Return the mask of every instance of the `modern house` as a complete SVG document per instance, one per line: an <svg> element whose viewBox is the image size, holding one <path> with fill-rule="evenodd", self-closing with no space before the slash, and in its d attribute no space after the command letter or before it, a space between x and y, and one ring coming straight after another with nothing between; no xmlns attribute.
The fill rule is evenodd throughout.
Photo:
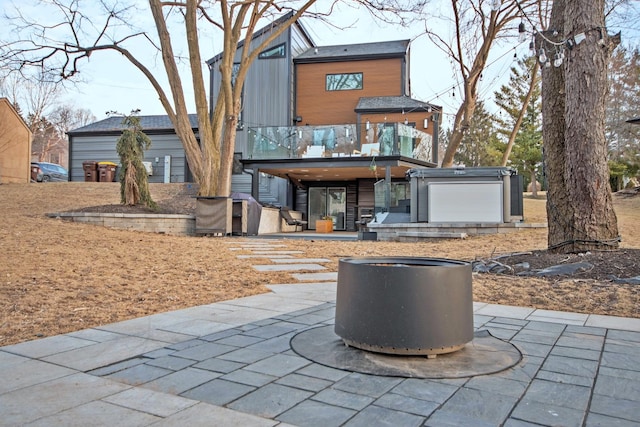
<svg viewBox="0 0 640 427"><path fill-rule="evenodd" d="M254 198L262 201L265 188L275 195L281 204L302 212L309 229L315 229L315 220L331 215L336 230L356 230L359 223L377 210L397 210L408 214L410 193L406 172L415 167L436 167L438 150L433 150L433 135L437 135L440 107L410 98L410 44L408 40L334 46L316 46L301 23L295 23L261 52L249 71L243 90L242 109L236 142L237 156L251 178L251 192ZM221 80L218 55L210 60L212 99L217 96ZM286 16L256 34L251 42L257 46ZM235 54L240 58L241 44Z"/></svg>
<svg viewBox="0 0 640 427"><path fill-rule="evenodd" d="M331 215L336 230L356 230L359 223L373 214L374 210L409 212L410 191L406 173L414 167L435 167L437 163L437 134L441 107L410 98L410 41L406 40L334 46L317 46L301 23L296 22L265 48L251 66L243 87L242 104L235 149L239 167L234 168L232 191L250 193L256 200L301 211L310 229L315 229L315 219ZM187 182L191 180L182 147L168 119L162 116L141 116L142 127L152 140L152 147L144 156L154 166L149 182ZM70 180L83 180L82 162L89 160L118 162L114 144L122 129L120 118L113 117L70 132ZM207 61L210 70L211 100L217 99L221 79L218 55ZM291 16L287 15L256 32L251 42L256 47L279 25ZM242 42L235 53L239 61Z"/></svg>
<svg viewBox="0 0 640 427"><path fill-rule="evenodd" d="M32 132L7 98L0 98L0 183L30 183L31 173L30 165L31 157Z"/></svg>

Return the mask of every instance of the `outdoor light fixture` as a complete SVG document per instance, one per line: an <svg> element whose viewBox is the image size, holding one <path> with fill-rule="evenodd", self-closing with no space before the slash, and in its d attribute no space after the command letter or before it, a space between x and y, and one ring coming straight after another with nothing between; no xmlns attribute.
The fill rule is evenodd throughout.
<svg viewBox="0 0 640 427"><path fill-rule="evenodd" d="M428 128L429 119L427 118L425 118L423 122L423 128L426 129Z"/></svg>
<svg viewBox="0 0 640 427"><path fill-rule="evenodd" d="M539 57L538 57L541 64L544 64L546 61L547 63L547 58L545 50L542 48L540 48L539 53Z"/></svg>
<svg viewBox="0 0 640 427"><path fill-rule="evenodd" d="M365 125L365 129L368 131L370 128L370 122L371 121L367 120Z"/></svg>
<svg viewBox="0 0 640 427"><path fill-rule="evenodd" d="M555 54L555 58L553 64L556 68L561 66L563 61L563 57L564 55L560 52Z"/></svg>
<svg viewBox="0 0 640 427"><path fill-rule="evenodd" d="M524 42L526 39L525 25L523 21L521 21L518 28L519 35L518 39L520 43Z"/></svg>
<svg viewBox="0 0 640 427"><path fill-rule="evenodd" d="M404 123L405 126L408 125L408 118L406 117L405 116Z"/></svg>

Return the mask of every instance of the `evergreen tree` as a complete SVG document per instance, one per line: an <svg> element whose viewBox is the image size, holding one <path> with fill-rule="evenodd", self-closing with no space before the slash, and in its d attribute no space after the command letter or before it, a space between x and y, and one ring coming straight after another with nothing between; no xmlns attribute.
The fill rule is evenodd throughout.
<svg viewBox="0 0 640 427"><path fill-rule="evenodd" d="M483 103L479 102L476 108L474 115L470 121L470 125L468 130L463 137L461 146L454 156L455 162L469 167L490 166L499 164L501 156L500 142L498 139L494 125L494 119L485 108Z"/></svg>
<svg viewBox="0 0 640 427"><path fill-rule="evenodd" d="M511 164L519 173L525 177L525 187L529 182L533 183L532 191L535 198L537 191L536 181L542 160L542 129L541 106L541 92L539 78L530 98L526 113L514 142L514 146L511 155ZM495 102L505 114L501 114L498 119L499 133L506 139L510 134L526 99L530 84L531 70L535 67L536 56L518 60L517 66L511 67L511 74L508 85L503 85L495 95Z"/></svg>
<svg viewBox="0 0 640 427"><path fill-rule="evenodd" d="M152 209L157 209L156 203L152 200L148 185L147 172L142 162L144 151L150 147L151 141L149 138L142 130L139 117L135 116L136 112L132 112L132 114L124 117L123 122L126 128L117 142L116 147L120 160L122 166L118 178L121 184L120 188L122 204L133 205L142 204Z"/></svg>

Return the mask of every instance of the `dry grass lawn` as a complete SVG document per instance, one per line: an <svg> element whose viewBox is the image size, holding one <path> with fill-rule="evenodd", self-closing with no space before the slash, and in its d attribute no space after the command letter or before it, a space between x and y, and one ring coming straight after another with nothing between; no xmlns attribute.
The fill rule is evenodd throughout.
<svg viewBox="0 0 640 427"><path fill-rule="evenodd" d="M244 252L227 250L229 240L237 243L241 238L180 237L110 229L47 218L45 214L119 202L119 183L53 183L49 184L0 184L0 346L156 313L266 292L264 284L296 282L287 272L257 273L251 267L252 263L269 263L269 260L240 260L235 257ZM557 310L639 317L639 286L571 279L555 280L474 274L474 300ZM469 260L546 247L546 229L509 234L417 243L312 241L304 241L305 256L330 258L329 270L337 271L338 259L347 256L393 255L439 257ZM640 197L623 199L615 197L615 206L623 239L621 247L640 248ZM546 222L545 201L541 199L525 199L525 218L527 222ZM156 201L168 200L181 192L180 184L151 184L151 192ZM301 241L284 239L284 243L291 249L300 249Z"/></svg>

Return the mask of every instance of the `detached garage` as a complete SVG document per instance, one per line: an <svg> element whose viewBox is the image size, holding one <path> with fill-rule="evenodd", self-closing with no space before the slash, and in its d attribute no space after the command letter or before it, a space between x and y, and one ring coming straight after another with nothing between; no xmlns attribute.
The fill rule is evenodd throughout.
<svg viewBox="0 0 640 427"><path fill-rule="evenodd" d="M21 117L7 98L0 98L0 183L26 183L30 182L31 170L30 172L31 151L32 133Z"/></svg>
<svg viewBox="0 0 640 427"><path fill-rule="evenodd" d="M156 115L152 116L140 116L141 125L143 130L152 141L150 149L145 152L144 162L149 174L148 180L152 183L169 183L192 182L184 150L181 142L175 132L172 124L167 115ZM88 162L108 162L119 163L119 159L116 149L116 143L123 131L122 117L110 117L108 118L68 132L69 140L69 173L71 181L85 181L85 171L83 165ZM193 114L189 116L193 131L197 131L197 116Z"/></svg>

